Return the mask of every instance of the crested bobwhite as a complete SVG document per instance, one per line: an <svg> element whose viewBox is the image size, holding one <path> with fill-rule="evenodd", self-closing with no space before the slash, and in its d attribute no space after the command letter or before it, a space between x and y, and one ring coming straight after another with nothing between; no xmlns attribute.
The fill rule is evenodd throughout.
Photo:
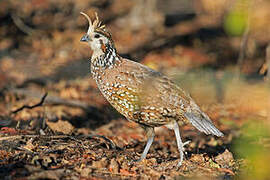
<svg viewBox="0 0 270 180"><path fill-rule="evenodd" d="M180 160L177 166L181 166L183 158L184 144L181 139L179 129L179 125L190 123L200 131L208 134L212 134L218 136L223 136L223 133L218 130L211 121L209 117L203 112L200 109L193 99L179 87L162 74L153 70L146 66L141 64L119 56L113 42L111 35L100 22L96 13L96 20L92 22L88 15L82 12L80 13L88 19L89 27L87 32L80 41L87 42L93 51L91 62L91 72L93 77L96 81L98 87L104 96L114 108L128 119L141 125L146 131L148 139L146 146L139 160L145 159L154 138L154 127L165 125L167 127L174 130L178 147L180 154Z"/></svg>

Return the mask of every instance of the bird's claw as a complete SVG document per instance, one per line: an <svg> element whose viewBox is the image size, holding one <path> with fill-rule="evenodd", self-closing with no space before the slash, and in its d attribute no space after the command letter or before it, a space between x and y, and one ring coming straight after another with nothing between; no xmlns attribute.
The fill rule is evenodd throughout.
<svg viewBox="0 0 270 180"><path fill-rule="evenodd" d="M190 140L185 142L184 141L182 148L183 146L183 152L185 152L185 146L189 144L191 141Z"/></svg>
<svg viewBox="0 0 270 180"><path fill-rule="evenodd" d="M141 158L133 160L132 161L136 163L137 162L141 162L142 160Z"/></svg>

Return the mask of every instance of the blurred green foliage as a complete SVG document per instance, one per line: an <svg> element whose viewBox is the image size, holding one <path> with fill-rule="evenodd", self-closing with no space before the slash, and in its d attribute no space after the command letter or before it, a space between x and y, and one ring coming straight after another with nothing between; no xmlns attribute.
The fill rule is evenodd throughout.
<svg viewBox="0 0 270 180"><path fill-rule="evenodd" d="M247 28L248 18L248 4L249 0L238 0L235 4L234 8L225 16L224 23L224 29L227 34L233 36L240 36L244 33L246 28Z"/></svg>
<svg viewBox="0 0 270 180"><path fill-rule="evenodd" d="M270 131L269 127L265 124L261 122L256 121L255 119L244 125L242 129L242 134L235 142L233 146L234 151L236 155L247 160L247 167L241 174L240 179L269 179L270 175L270 168L269 164L270 160Z"/></svg>

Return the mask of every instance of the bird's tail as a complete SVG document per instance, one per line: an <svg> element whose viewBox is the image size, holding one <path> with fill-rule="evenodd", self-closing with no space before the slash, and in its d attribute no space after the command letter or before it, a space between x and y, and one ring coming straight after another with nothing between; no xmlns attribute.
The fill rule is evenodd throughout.
<svg viewBox="0 0 270 180"><path fill-rule="evenodd" d="M224 134L215 127L215 126L208 116L208 115L201 111L197 105L193 102L194 103L191 107L191 111L185 113L185 117L190 121L192 125L196 127L199 131L203 132L206 134L212 134L219 137L224 136Z"/></svg>

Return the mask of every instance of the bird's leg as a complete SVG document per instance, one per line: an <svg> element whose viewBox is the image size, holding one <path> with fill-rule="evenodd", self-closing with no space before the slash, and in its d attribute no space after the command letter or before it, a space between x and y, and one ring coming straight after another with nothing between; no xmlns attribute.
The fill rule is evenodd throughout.
<svg viewBox="0 0 270 180"><path fill-rule="evenodd" d="M180 159L178 165L179 168L182 164L183 159L184 155L184 146L189 143L191 142L189 141L188 141L184 143L182 142L179 129L178 123L176 121L172 124L168 125L165 126L169 128L169 129L173 129L175 134L177 144L180 155Z"/></svg>
<svg viewBox="0 0 270 180"><path fill-rule="evenodd" d="M138 162L146 158L146 156L151 146L154 139L155 134L154 132L154 128L152 127L144 127L144 128L146 132L147 137L148 139L146 145L142 154L140 158L140 159L137 160L137 162Z"/></svg>

